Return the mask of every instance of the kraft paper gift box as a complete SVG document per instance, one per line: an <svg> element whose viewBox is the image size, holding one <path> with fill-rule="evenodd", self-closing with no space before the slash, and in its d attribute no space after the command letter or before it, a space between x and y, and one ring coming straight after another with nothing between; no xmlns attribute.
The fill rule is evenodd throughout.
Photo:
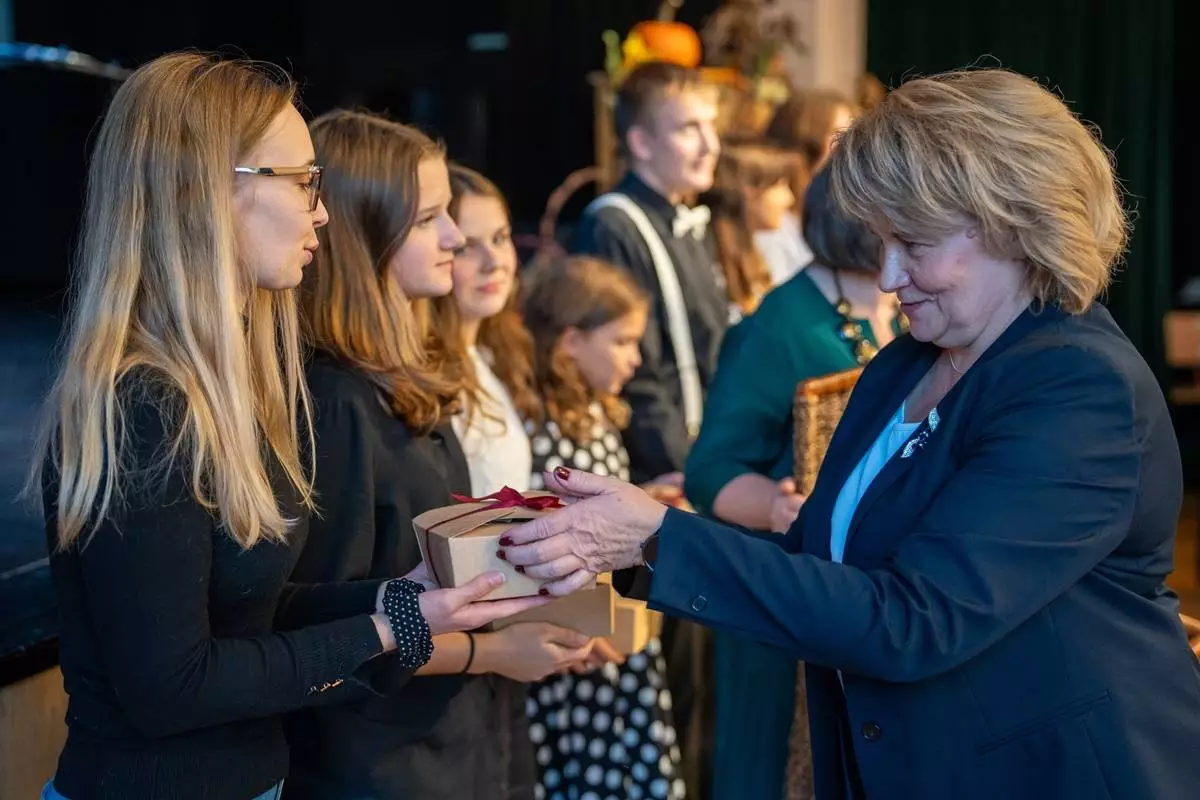
<svg viewBox="0 0 1200 800"><path fill-rule="evenodd" d="M486 596L486 601L537 595L542 581L520 574L506 561L498 557L499 539L512 527L562 507L556 495L544 492L522 492L506 487L500 491L483 498L462 498L455 496L460 502L454 505L433 509L418 515L413 522L421 554L431 577L442 588L459 587L486 571L499 571L505 575L506 582Z"/></svg>
<svg viewBox="0 0 1200 800"><path fill-rule="evenodd" d="M609 584L598 584L590 588L584 588L564 597L558 598L547 604L492 623L491 630L500 630L513 624L528 622L542 622L573 630L590 637L609 637L614 633L615 591Z"/></svg>
<svg viewBox="0 0 1200 800"><path fill-rule="evenodd" d="M614 633L609 638L615 648L624 655L630 655L643 651L648 645L650 640L659 634L661 627L661 613L648 608L645 602L619 597L615 600L614 617Z"/></svg>
<svg viewBox="0 0 1200 800"><path fill-rule="evenodd" d="M651 639L661 632L662 613L649 609L645 602L622 597L614 591L614 633L608 637L614 648L625 655L632 655L645 649ZM599 585L610 585L612 575L607 573L599 577Z"/></svg>

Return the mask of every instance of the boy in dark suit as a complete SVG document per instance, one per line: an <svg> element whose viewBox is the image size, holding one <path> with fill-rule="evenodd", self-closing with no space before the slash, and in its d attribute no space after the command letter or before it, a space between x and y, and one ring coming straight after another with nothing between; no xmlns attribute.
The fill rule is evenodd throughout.
<svg viewBox="0 0 1200 800"><path fill-rule="evenodd" d="M711 89L700 84L697 72L657 61L640 66L627 77L619 89L615 112L617 130L630 170L613 191L596 199L583 215L572 250L598 256L627 268L652 297L654 308L642 345L642 365L624 392L632 410L632 423L624 434L634 483L657 481L678 483L690 442L698 431L704 391L715 370L719 346L728 322L728 300L717 266L707 207L688 208L685 199L711 188L720 144L714 126L717 113L716 99Z"/></svg>

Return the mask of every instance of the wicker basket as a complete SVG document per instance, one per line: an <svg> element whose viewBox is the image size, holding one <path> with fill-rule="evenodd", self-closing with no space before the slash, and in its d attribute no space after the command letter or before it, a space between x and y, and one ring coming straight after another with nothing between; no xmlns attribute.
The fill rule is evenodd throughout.
<svg viewBox="0 0 1200 800"><path fill-rule="evenodd" d="M862 369L858 368L804 381L798 386L794 403L795 439L795 480L798 492L806 496L811 493L822 461ZM803 662L797 665L796 703L790 738L785 790L785 800L811 800L814 795L814 781L807 701Z"/></svg>
<svg viewBox="0 0 1200 800"><path fill-rule="evenodd" d="M838 423L845 409L854 386L862 372L862 367L803 381L798 386L794 403L795 440L795 479L798 493L806 496L811 493L821 464Z"/></svg>

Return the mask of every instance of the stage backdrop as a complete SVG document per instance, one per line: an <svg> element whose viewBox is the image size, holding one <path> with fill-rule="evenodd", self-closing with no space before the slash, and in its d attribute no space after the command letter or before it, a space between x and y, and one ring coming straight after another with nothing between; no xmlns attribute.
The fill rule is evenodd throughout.
<svg viewBox="0 0 1200 800"><path fill-rule="evenodd" d="M1106 302L1124 329L1159 374L1163 376L1162 315L1169 306L1172 281L1172 144L1174 43L1173 34L1174 0L1009 0L967 4L952 0L869 0L867 67L891 87L907 76L972 65L1010 67L1059 90L1074 110L1100 127L1105 144L1116 153L1118 170L1126 188L1128 205L1136 210L1135 230L1126 263Z"/></svg>

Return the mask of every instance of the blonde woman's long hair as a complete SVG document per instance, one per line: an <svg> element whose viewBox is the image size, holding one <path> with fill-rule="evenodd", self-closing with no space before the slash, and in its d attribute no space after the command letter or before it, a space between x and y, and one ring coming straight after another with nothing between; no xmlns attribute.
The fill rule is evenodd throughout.
<svg viewBox="0 0 1200 800"><path fill-rule="evenodd" d="M283 516L270 482L265 458L274 455L305 506L312 508L310 479L301 463L300 422L310 434L308 398L303 381L294 293L259 290L236 250L233 167L254 148L280 113L295 101L294 84L279 72L253 63L179 52L159 58L138 69L119 89L100 126L89 169L82 236L74 271L63 362L49 399L28 486L35 487L47 460L56 472L58 545L61 550L89 540L101 521L121 502L126 482L122 450L126 436L118 385L133 368L146 369L181 399L162 408L165 428L174 436L159 466L186 464L193 495L240 545L249 548L260 539L283 540L292 521Z"/></svg>
<svg viewBox="0 0 1200 800"><path fill-rule="evenodd" d="M443 364L444 352L435 351L433 359L425 351L430 330L429 302L422 299L410 300L388 270L389 262L411 232L419 208L418 166L424 159L445 157L442 146L414 128L369 112L336 109L317 118L310 126L318 160L325 168L322 196L332 218L324 231L325 240L302 284L302 312L311 343L365 372L392 409L413 430L426 432L457 410L462 364Z"/></svg>

